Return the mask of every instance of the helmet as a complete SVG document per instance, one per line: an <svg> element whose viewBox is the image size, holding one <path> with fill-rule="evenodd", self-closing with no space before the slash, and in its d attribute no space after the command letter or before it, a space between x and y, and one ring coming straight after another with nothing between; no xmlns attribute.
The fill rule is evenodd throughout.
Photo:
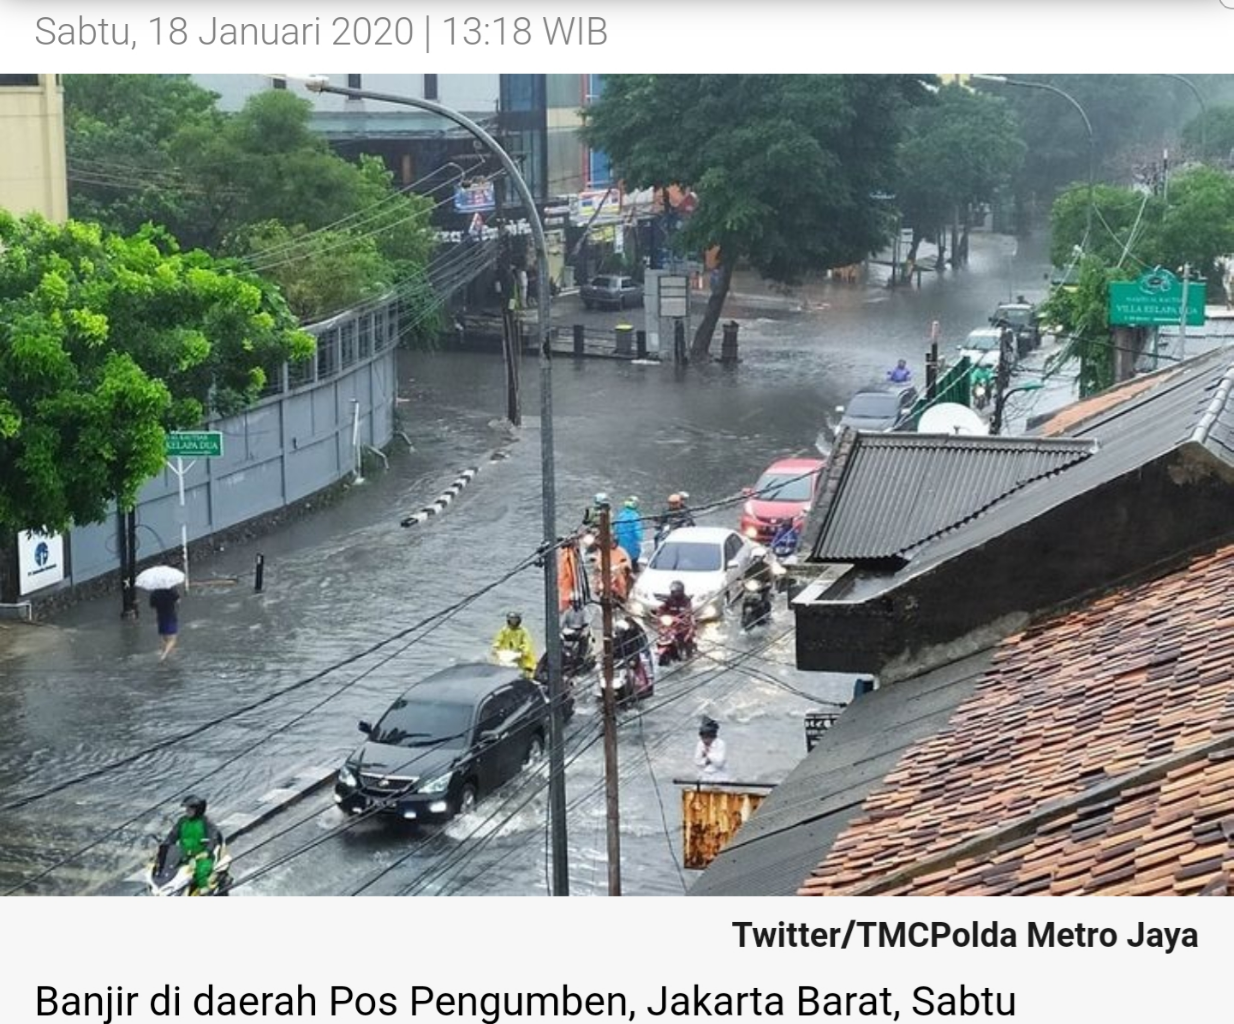
<svg viewBox="0 0 1234 1024"><path fill-rule="evenodd" d="M718 723L709 717L705 717L700 721L699 737L709 737L713 738L718 735L719 727Z"/></svg>
<svg viewBox="0 0 1234 1024"><path fill-rule="evenodd" d="M594 497L594 504L597 506L609 504L609 495L605 492L597 492Z"/></svg>
<svg viewBox="0 0 1234 1024"><path fill-rule="evenodd" d="M670 586L670 594L674 597L681 597L685 596L685 587L683 582L679 581L673 581Z"/></svg>
<svg viewBox="0 0 1234 1024"><path fill-rule="evenodd" d="M767 548L761 545L757 545L751 550L752 559L756 561L761 561L766 559L768 554Z"/></svg>
<svg viewBox="0 0 1234 1024"><path fill-rule="evenodd" d="M570 603L571 608L576 611L581 611L584 607L584 603L581 597L576 595L571 598ZM516 614L514 618L519 618Z"/></svg>
<svg viewBox="0 0 1234 1024"><path fill-rule="evenodd" d="M187 796L183 802L183 808L188 812L191 817L199 817L204 816L207 805L206 800L197 796Z"/></svg>
<svg viewBox="0 0 1234 1024"><path fill-rule="evenodd" d="M669 506L674 508L683 505L683 496L679 493L674 493L669 496L668 501Z"/></svg>
<svg viewBox="0 0 1234 1024"><path fill-rule="evenodd" d="M519 628L521 624L521 614L517 612L509 612L506 617L507 625L511 628Z"/></svg>
<svg viewBox="0 0 1234 1024"><path fill-rule="evenodd" d="M625 500L624 505L626 508L637 509L640 503L637 496L630 496Z"/></svg>

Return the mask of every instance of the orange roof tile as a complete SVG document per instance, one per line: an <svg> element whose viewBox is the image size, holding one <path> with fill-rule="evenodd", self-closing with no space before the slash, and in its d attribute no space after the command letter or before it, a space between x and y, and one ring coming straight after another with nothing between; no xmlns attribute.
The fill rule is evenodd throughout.
<svg viewBox="0 0 1234 1024"><path fill-rule="evenodd" d="M1100 893L1228 891L1222 879L1234 873L1234 756L1197 750L1193 762L1185 754L1234 731L1234 630L1216 625L1234 618L1234 545L1159 579L1107 595L1078 610L1039 624L1002 642L974 694L956 710L944 730L909 747L799 891L804 895L842 894L863 889L896 872L898 893ZM1081 802L986 852L948 862L948 851L1061 800L1072 800L1096 786L1108 787L1095 803ZM1139 777L1120 789L1118 779L1167 758L1181 759L1159 778ZM925 861L927 872L913 879L911 867Z"/></svg>

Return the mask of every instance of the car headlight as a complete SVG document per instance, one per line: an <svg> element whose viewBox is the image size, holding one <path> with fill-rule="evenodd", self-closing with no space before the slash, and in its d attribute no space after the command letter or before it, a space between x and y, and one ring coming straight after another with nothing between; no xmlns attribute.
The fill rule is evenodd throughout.
<svg viewBox="0 0 1234 1024"><path fill-rule="evenodd" d="M629 612L636 617L642 617L647 611L646 605L641 600L636 597L632 597L628 602L627 607Z"/></svg>
<svg viewBox="0 0 1234 1024"><path fill-rule="evenodd" d="M698 613L700 618L712 618L718 615L718 609L716 605L709 603L702 608Z"/></svg>
<svg viewBox="0 0 1234 1024"><path fill-rule="evenodd" d="M756 580L752 579L746 581L744 586L746 591L752 593L756 593L762 589L762 584Z"/></svg>
<svg viewBox="0 0 1234 1024"><path fill-rule="evenodd" d="M337 778L339 783L348 787L353 787L357 786L358 781L354 770L346 764L339 769Z"/></svg>
<svg viewBox="0 0 1234 1024"><path fill-rule="evenodd" d="M418 787L418 792L428 794L444 793L448 788L453 775L451 771L429 780Z"/></svg>
<svg viewBox="0 0 1234 1024"><path fill-rule="evenodd" d="M744 532L746 537L750 539L757 539L759 532L757 526L751 525L745 528Z"/></svg>

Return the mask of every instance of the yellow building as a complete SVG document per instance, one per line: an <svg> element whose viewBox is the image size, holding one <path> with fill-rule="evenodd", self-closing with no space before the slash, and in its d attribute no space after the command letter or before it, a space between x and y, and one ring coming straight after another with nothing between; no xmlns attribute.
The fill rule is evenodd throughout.
<svg viewBox="0 0 1234 1024"><path fill-rule="evenodd" d="M59 75L0 75L0 207L18 214L36 212L53 221L62 222L68 217L63 93Z"/></svg>

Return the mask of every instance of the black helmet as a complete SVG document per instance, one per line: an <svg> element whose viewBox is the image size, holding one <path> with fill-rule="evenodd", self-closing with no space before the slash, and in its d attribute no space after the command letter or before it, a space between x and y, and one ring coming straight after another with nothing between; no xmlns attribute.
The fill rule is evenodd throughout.
<svg viewBox="0 0 1234 1024"><path fill-rule="evenodd" d="M705 717L700 721L699 737L714 737L718 736L719 724L709 717Z"/></svg>
<svg viewBox="0 0 1234 1024"><path fill-rule="evenodd" d="M521 614L517 612L509 612L506 617L507 625L511 628L519 628L521 624Z"/></svg>
<svg viewBox="0 0 1234 1024"><path fill-rule="evenodd" d="M670 594L675 597L681 597L685 596L685 587L683 582L679 581L673 581L670 586Z"/></svg>
<svg viewBox="0 0 1234 1024"><path fill-rule="evenodd" d="M199 817L204 816L207 805L206 800L197 796L188 796L183 802L183 807L191 817Z"/></svg>

